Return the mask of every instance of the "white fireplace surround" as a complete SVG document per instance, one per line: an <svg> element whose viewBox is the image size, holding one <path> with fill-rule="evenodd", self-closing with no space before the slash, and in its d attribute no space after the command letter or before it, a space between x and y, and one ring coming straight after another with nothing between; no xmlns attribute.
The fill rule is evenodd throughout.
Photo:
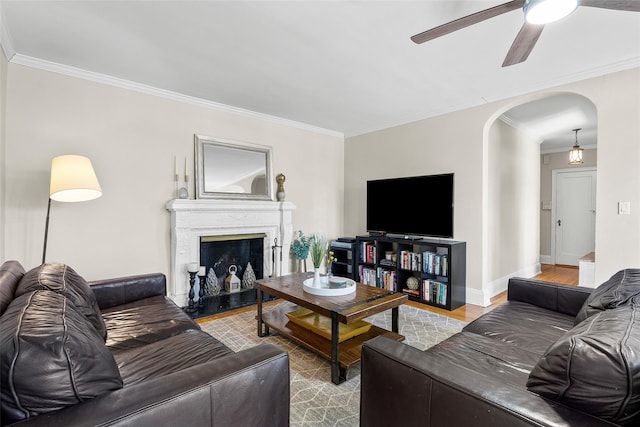
<svg viewBox="0 0 640 427"><path fill-rule="evenodd" d="M296 206L289 202L238 200L196 199L198 200L175 199L167 202L166 207L171 213L171 270L168 283L168 296L181 307L188 304L189 283L187 269L187 264L194 262L199 263L200 257L200 237L265 233L264 244L263 270L265 278L272 275L287 274L289 271L289 253L293 231L292 224L292 212ZM279 267L273 272L272 257L272 247L276 238L282 252L282 263L277 256Z"/></svg>

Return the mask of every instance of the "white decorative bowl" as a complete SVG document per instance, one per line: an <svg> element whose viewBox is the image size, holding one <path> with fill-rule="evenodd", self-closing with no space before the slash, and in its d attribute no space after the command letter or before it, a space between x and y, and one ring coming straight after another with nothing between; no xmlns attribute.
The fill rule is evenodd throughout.
<svg viewBox="0 0 640 427"><path fill-rule="evenodd" d="M303 281L303 290L314 295L325 296L336 296L347 295L356 291L356 282L351 279L341 277L335 279L340 279L346 282L344 287L331 287L331 285L323 276L321 283L321 287L313 287L313 277L312 277Z"/></svg>

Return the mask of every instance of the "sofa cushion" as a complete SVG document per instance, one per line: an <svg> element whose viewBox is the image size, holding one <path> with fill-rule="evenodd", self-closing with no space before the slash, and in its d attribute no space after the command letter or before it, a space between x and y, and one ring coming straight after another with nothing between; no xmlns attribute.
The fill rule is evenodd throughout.
<svg viewBox="0 0 640 427"><path fill-rule="evenodd" d="M189 330L180 334L146 345L127 350L114 353L124 384L128 386L142 382L152 378L160 377L220 358L234 352L210 335L200 330Z"/></svg>
<svg viewBox="0 0 640 427"><path fill-rule="evenodd" d="M88 319L99 334L105 339L107 334L106 327L99 308L94 294L87 282L70 267L64 264L57 263L55 264L43 264L33 269L26 273L20 282L16 291L16 297L39 289L45 289L62 294L72 302L79 312L80 312Z"/></svg>
<svg viewBox="0 0 640 427"><path fill-rule="evenodd" d="M181 333L188 330L200 328L186 313L171 300L164 296L154 296L104 310L103 315L108 331L107 346L114 352L143 346Z"/></svg>
<svg viewBox="0 0 640 427"><path fill-rule="evenodd" d="M587 299L578 313L573 324L578 324L590 316L604 310L611 309L627 303L634 297L640 295L640 269L625 269L616 273L609 279L595 289Z"/></svg>
<svg viewBox="0 0 640 427"><path fill-rule="evenodd" d="M83 314L79 312L70 300L59 293L46 290L38 290L18 296L9 306L0 323L0 346L2 350L0 358L2 413L5 418L16 420L56 410L81 402L122 387L122 382L115 360L100 336Z"/></svg>
<svg viewBox="0 0 640 427"><path fill-rule="evenodd" d="M567 333L551 346L531 371L527 384L528 389L543 396L571 407L614 422L623 424L637 422L640 415L640 306L632 303L617 308L603 311L586 319Z"/></svg>
<svg viewBox="0 0 640 427"><path fill-rule="evenodd" d="M457 371L479 372L484 378L482 386L490 390L490 384L498 384L520 388L525 388L529 373L539 359L539 355L508 343L473 333L460 332L437 344L427 349L424 353L430 353L430 359L443 361Z"/></svg>
<svg viewBox="0 0 640 427"><path fill-rule="evenodd" d="M508 301L473 321L463 328L464 331L478 334L516 346L525 351L533 353L540 357L548 348L553 343L573 327L573 316L560 313L533 305L517 301Z"/></svg>
<svg viewBox="0 0 640 427"><path fill-rule="evenodd" d="M19 282L25 274L25 270L18 261L11 260L3 263L0 269L0 316L2 315L10 303L14 298L15 291Z"/></svg>

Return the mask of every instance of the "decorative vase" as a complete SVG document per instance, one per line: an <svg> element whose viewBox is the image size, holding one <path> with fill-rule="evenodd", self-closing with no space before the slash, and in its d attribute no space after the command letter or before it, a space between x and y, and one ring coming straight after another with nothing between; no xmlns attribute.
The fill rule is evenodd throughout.
<svg viewBox="0 0 640 427"><path fill-rule="evenodd" d="M319 270L319 268L314 267L314 274L313 287L318 288L322 287L321 286L320 268Z"/></svg>
<svg viewBox="0 0 640 427"><path fill-rule="evenodd" d="M276 195L277 201L281 202L285 200L285 196L286 196L284 187L284 183L286 178L284 174L281 173L276 176L276 180L278 184L277 189Z"/></svg>
<svg viewBox="0 0 640 427"><path fill-rule="evenodd" d="M301 273L303 272L307 272L306 261L306 259L304 259L296 258L297 262L297 272Z"/></svg>

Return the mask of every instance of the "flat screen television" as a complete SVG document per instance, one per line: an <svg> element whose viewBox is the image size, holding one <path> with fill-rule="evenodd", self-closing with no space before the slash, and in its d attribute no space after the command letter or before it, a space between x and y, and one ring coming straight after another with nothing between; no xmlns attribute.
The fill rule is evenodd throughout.
<svg viewBox="0 0 640 427"><path fill-rule="evenodd" d="M446 238L453 238L454 188L454 173L445 174L373 180L367 181L366 224L368 233L383 234L400 234L406 236L422 236Z"/></svg>

